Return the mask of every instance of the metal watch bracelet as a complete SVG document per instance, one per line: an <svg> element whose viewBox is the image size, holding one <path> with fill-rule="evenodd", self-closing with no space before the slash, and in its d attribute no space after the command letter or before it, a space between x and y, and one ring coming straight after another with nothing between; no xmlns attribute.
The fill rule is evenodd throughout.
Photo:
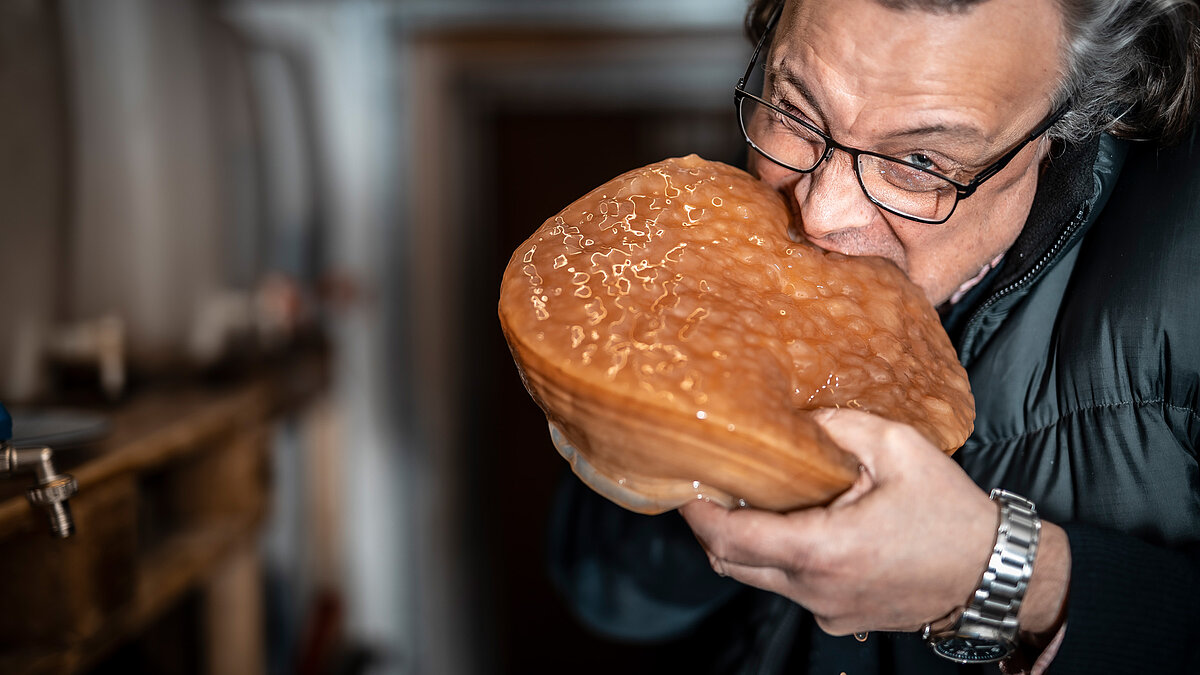
<svg viewBox="0 0 1200 675"><path fill-rule="evenodd" d="M963 619L994 627L1004 637L1014 641L1018 628L1017 615L1031 576L1040 536L1041 523L1033 503L1023 497L997 489L992 491L991 498L1000 504L1000 522L994 547L980 586L976 591L965 611Z"/></svg>
<svg viewBox="0 0 1200 675"><path fill-rule="evenodd" d="M929 625L925 629L925 636L939 654L955 660L961 660L939 648L938 641L957 637L1005 645L1004 652L1008 653L1015 644L1019 628L1018 613L1031 577L1039 543L1041 522L1031 501L1004 490L996 489L991 492L990 498L999 504L1000 512L996 538L988 564L978 587L952 628L932 635Z"/></svg>

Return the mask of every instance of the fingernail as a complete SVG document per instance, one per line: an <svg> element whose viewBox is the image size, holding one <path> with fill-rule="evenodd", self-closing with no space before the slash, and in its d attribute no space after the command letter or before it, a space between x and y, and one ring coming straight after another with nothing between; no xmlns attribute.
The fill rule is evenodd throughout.
<svg viewBox="0 0 1200 675"><path fill-rule="evenodd" d="M831 408L822 408L817 410L813 414L813 418L819 422L827 421L829 419L835 414L836 410Z"/></svg>
<svg viewBox="0 0 1200 675"><path fill-rule="evenodd" d="M710 565L716 574L721 577L726 577L727 575L723 568L718 559L710 555L709 558Z"/></svg>

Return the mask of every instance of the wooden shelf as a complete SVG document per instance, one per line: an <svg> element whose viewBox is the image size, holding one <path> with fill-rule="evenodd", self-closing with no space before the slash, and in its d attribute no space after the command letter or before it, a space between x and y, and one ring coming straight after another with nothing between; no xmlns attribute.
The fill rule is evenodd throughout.
<svg viewBox="0 0 1200 675"><path fill-rule="evenodd" d="M297 410L325 388L328 379L324 357L300 358L233 385L217 388L201 386L146 392L114 413L109 437L85 451L64 451L58 463L77 477L81 491L70 503L77 523L77 535L64 541L50 537L43 513L32 508L10 484L0 496L0 633L0 673L59 674L85 672L120 645L143 631L187 594L200 590L211 613L204 638L210 672L254 672L262 667L261 612L257 575L257 542L270 494L270 443L273 420Z"/></svg>

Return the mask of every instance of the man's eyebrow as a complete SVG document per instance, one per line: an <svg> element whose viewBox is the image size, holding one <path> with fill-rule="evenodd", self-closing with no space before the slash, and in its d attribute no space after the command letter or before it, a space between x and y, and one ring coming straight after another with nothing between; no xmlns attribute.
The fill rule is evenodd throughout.
<svg viewBox="0 0 1200 675"><path fill-rule="evenodd" d="M807 104L810 106L817 116L824 120L824 113L813 91L808 87L807 83L793 73L778 67L768 65L764 67L765 75L769 78L778 78L784 80L798 91Z"/></svg>
<svg viewBox="0 0 1200 675"><path fill-rule="evenodd" d="M888 134L888 138L902 138L918 136L945 136L957 141L970 140L963 137L968 137L977 141L983 140L983 135L979 129L971 124L933 123L929 124L900 130Z"/></svg>
<svg viewBox="0 0 1200 675"><path fill-rule="evenodd" d="M889 140L926 136L944 136L949 140L964 144L974 145L985 141L984 134L976 127L970 124L940 123L935 122L898 130L886 134ZM782 79L796 90L821 120L825 122L825 115L814 92L802 78L782 68L767 65L764 69L768 78Z"/></svg>

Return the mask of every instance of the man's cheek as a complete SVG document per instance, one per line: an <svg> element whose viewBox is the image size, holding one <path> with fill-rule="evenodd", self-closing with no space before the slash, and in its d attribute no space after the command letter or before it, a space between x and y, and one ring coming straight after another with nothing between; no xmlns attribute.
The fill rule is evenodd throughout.
<svg viewBox="0 0 1200 675"><path fill-rule="evenodd" d="M785 190L788 177L796 173L785 169L766 159L756 152L750 151L749 159L747 165L750 173L777 190Z"/></svg>

